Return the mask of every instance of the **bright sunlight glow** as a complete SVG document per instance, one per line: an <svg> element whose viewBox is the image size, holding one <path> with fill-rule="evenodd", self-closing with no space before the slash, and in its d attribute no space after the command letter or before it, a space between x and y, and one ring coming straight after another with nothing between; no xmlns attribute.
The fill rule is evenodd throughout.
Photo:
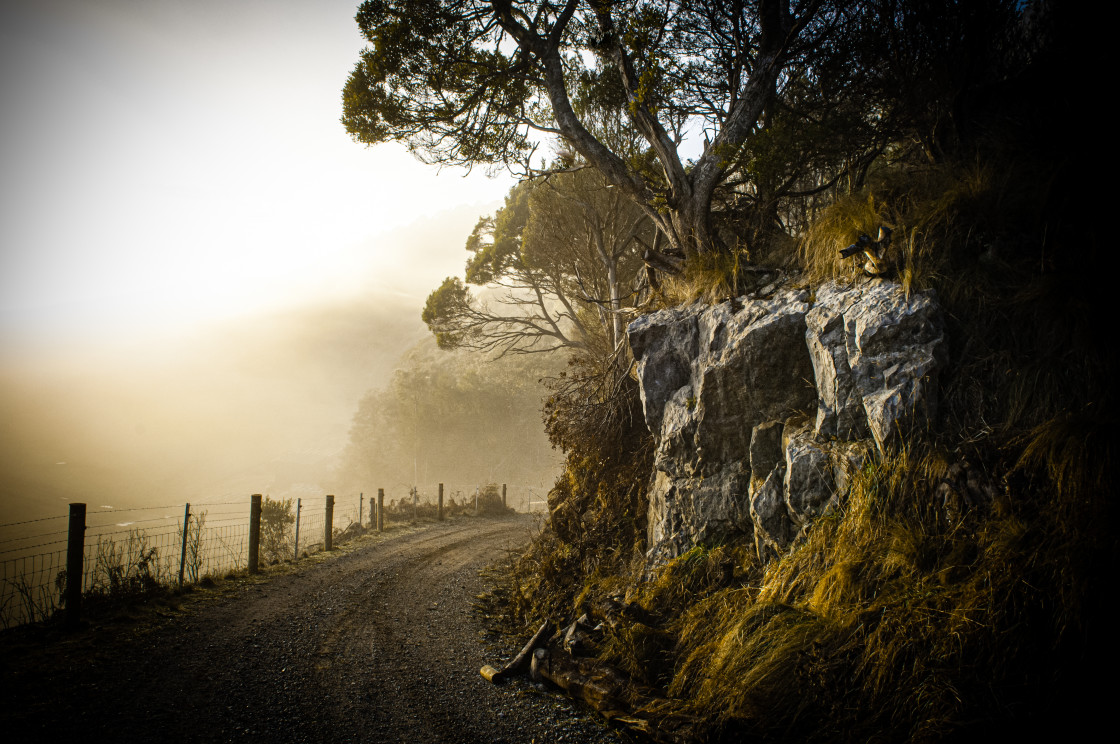
<svg viewBox="0 0 1120 744"><path fill-rule="evenodd" d="M40 0L34 3L4 3L0 18L0 69L3 104L0 115L0 346L8 356L32 341L38 345L159 332L258 310L362 292L393 291L422 299L444 276L461 271L468 223L455 225L438 251L406 277L398 269L412 247L383 239L388 232L461 205L476 206L474 216L492 209L512 183L509 178L437 169L420 163L397 145L366 150L349 139L339 122L341 87L363 44L353 20L357 0L327 2L118 0Z"/></svg>

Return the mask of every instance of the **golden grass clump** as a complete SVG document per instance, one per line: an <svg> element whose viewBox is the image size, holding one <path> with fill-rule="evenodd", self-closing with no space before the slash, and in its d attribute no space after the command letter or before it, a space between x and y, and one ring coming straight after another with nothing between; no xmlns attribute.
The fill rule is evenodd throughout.
<svg viewBox="0 0 1120 744"><path fill-rule="evenodd" d="M944 285L947 280L972 282L971 270L979 261L994 264L1009 258L1000 254L1001 249L1018 251L1018 247L1007 243L1008 235L1020 236L1038 217L1040 195L1035 191L1016 187L1016 179L1030 177L1017 171L997 173L991 166L953 164L937 166L885 166L873 174L862 192L840 197L822 211L801 240L800 258L807 279L812 285L831 279L849 283L862 276L862 260L855 258L841 259L839 252L864 232L875 239L880 226L893 230L890 250L885 258L894 266L894 276L906 286L918 289Z"/></svg>
<svg viewBox="0 0 1120 744"><path fill-rule="evenodd" d="M814 284L833 279L850 284L861 276L863 261L858 258L840 259L839 251L854 242L859 235L865 233L875 238L879 227L892 221L884 204L877 202L873 194L861 194L840 199L825 209L806 234L800 245L801 258L808 280Z"/></svg>
<svg viewBox="0 0 1120 744"><path fill-rule="evenodd" d="M666 307L702 302L706 304L716 304L730 297L742 294L746 278L741 270L745 257L738 249L698 255L687 261L680 275L663 274L660 295L661 304Z"/></svg>
<svg viewBox="0 0 1120 744"><path fill-rule="evenodd" d="M640 677L643 682L664 684L669 699L659 707L701 723L700 737L720 741L747 735L757 740L930 741L974 731L976 720L993 721L1047 710L1055 685L1074 676L1084 649L1079 618L1091 584L1071 582L1072 576L1085 573L1084 558L1099 554L1100 541L1085 543L1087 511L1072 513L1063 507L1057 487L1100 501L1095 485L1106 473L1079 468L1082 460L1065 457L1076 444L1035 438L1020 467L1038 471L1049 487L1010 482L992 507L958 513L945 508L944 486L950 454L930 447L902 449L869 462L854 478L846 501L840 511L819 521L803 542L762 570L745 550L729 547L693 548L631 591L645 609L666 620L659 629L644 628L609 647L602 657L617 664L627 654L653 653L659 673ZM623 666L638 671L643 660L631 657ZM1083 444L1094 435L1082 430L1077 440Z"/></svg>

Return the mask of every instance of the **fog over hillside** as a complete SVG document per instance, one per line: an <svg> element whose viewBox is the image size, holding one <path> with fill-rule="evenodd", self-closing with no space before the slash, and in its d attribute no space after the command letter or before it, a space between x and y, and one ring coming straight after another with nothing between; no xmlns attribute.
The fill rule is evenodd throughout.
<svg viewBox="0 0 1120 744"><path fill-rule="evenodd" d="M322 474L344 443L357 401L365 391L388 378L400 353L425 333L411 301L401 299L317 305L244 319L168 340L164 348L121 345L94 358L30 365L9 364L0 374L0 494L4 521L63 512L71 500L121 507L209 500L252 492L284 493L293 483L312 480Z"/></svg>

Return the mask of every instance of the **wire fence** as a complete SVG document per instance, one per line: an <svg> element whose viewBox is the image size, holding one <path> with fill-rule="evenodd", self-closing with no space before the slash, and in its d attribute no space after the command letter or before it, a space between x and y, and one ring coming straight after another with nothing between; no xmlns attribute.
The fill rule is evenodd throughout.
<svg viewBox="0 0 1120 744"><path fill-rule="evenodd" d="M225 573L245 566L249 531L248 503L226 501L187 505L183 504L129 509L97 509L87 511L82 547L82 572L80 584L83 594L110 595L176 582L182 567L185 581L194 582L205 576ZM5 628L51 618L62 605L63 592L67 584L68 515L0 524L0 627ZM188 526L185 540L183 532L184 515Z"/></svg>
<svg viewBox="0 0 1120 744"><path fill-rule="evenodd" d="M253 500L244 500L119 509L101 508L84 512L84 530L80 541L81 573L79 601L138 595L171 585L192 583L253 567ZM71 514L0 524L0 629L48 619L64 608L69 585L67 574ZM330 520L332 539L360 528L376 528L377 494L364 492L342 496L317 496L274 502L271 511L258 521L258 562L268 564L303 557L327 548L327 525ZM442 484L412 485L400 484L380 490L384 525L437 518L443 514L478 514L480 500L493 506L500 495L497 484ZM540 511L546 507L543 485L501 485L502 504L517 512Z"/></svg>

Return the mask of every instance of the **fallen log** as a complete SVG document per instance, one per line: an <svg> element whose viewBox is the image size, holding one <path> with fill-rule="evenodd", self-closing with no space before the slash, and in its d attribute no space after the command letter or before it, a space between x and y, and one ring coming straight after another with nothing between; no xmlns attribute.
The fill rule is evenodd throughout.
<svg viewBox="0 0 1120 744"><path fill-rule="evenodd" d="M619 622L625 616L641 616L643 620L653 620L640 605L609 599L597 608L601 612L587 613L553 636L551 623L545 621L530 640L513 659L500 670L488 665L479 670L485 679L496 684L518 673L527 673L532 681L539 684L548 683L563 690L569 697L590 706L607 719L644 733L655 741L667 744L682 744L693 740L695 721L671 712L674 706L650 688L639 685L612 666L593 658L577 657L565 649L581 646L588 642L588 633L600 630L592 627L589 615L605 616L604 623Z"/></svg>
<svg viewBox="0 0 1120 744"><path fill-rule="evenodd" d="M481 675L488 681L496 684L515 674L528 670L533 651L544 644L550 634L551 624L546 620L518 654L499 671L489 665L484 666L480 671Z"/></svg>
<svg viewBox="0 0 1120 744"><path fill-rule="evenodd" d="M665 699L656 696L653 690L636 684L628 677L613 667L597 660L573 657L560 648L538 648L534 653L532 667L534 681L546 680L564 691L571 698L590 706L606 718L644 733L655 741L667 744L681 744L692 741L695 722L685 717L663 714L650 716L647 712L665 708Z"/></svg>

